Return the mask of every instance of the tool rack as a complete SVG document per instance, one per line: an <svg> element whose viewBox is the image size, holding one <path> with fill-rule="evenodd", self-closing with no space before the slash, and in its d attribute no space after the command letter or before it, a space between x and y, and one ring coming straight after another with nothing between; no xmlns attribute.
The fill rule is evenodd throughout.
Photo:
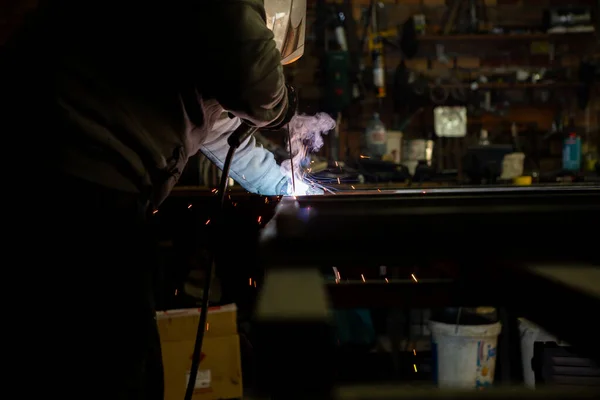
<svg viewBox="0 0 600 400"><path fill-rule="evenodd" d="M345 392L335 389L330 371L333 346L330 336L330 308L379 307L431 308L436 307L489 305L506 310L512 315L529 319L584 351L591 358L600 360L600 341L593 310L600 310L600 249L598 231L600 224L600 186L542 186L407 190L282 199L273 219L262 232L260 257L266 271L255 314L258 332L259 373L258 382L271 396L290 398L290 387L297 388L291 398L381 398L458 396L434 391L428 394L392 390L386 395L373 392ZM327 284L322 277L322 271L336 267L362 265L366 268L378 268L382 265L451 265L454 278L413 280L409 279L335 281ZM541 395L540 391L526 391L517 395L521 398ZM493 391L478 396L512 397L516 394L497 394ZM569 394L569 398L588 398L591 393ZM303 360L310 360L311 370L308 377ZM561 398L561 391L551 394Z"/></svg>

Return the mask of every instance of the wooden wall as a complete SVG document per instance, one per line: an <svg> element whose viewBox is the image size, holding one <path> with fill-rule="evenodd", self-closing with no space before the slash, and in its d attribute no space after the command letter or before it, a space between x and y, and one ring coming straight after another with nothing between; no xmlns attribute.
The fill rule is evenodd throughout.
<svg viewBox="0 0 600 400"><path fill-rule="evenodd" d="M555 47L555 57L550 62L547 55L532 55L530 51L534 43L543 43L548 41L545 36L505 40L467 37L447 39L437 36L448 8L446 0L382 0L382 28L394 28L416 14L423 14L427 17L428 34L421 39L419 52L416 57L407 61L407 67L429 76L439 74L448 68L435 61L435 44L443 43L446 51L456 54L456 64L474 73L485 72L500 66L560 66L569 67L574 75L581 59L597 53L598 43L595 35L575 35L566 40L552 41ZM584 110L578 109L574 87L547 87L552 98L561 100L559 105L556 101L539 104L512 106L504 116L484 114L479 117L470 116L471 128L470 134L473 138L482 127L497 135L505 134L510 123L515 122L523 129L535 125L541 132L550 127L558 109L572 114L583 131L597 132L600 127L600 104L596 89L588 108ZM322 50L315 47L315 0L308 0L308 24L305 54L299 61L286 68L288 79L299 89L302 111L312 113L322 109L322 83L319 79ZM565 0L485 0L488 26L502 26L508 28L534 29L540 26L542 9L552 5L565 5ZM350 154L359 155L361 136L366 122L378 105L372 97L349 108L343 115L340 135L342 148L349 144ZM36 7L37 0L5 0L0 3L0 46L22 21L25 14ZM431 130L431 109L425 109L404 131L406 137L417 137ZM394 71L401 59L400 53L392 47L386 47L385 58L388 75L387 82L392 82ZM393 127L394 108L389 95L383 102L381 110L382 118L388 127ZM352 12L355 20L359 21L370 0L352 0ZM596 7L597 0L570 0L568 4L585 4ZM369 64L367 59L367 76Z"/></svg>
<svg viewBox="0 0 600 400"><path fill-rule="evenodd" d="M449 69L436 60L435 46L442 43L446 53L455 55L457 66L475 76L488 73L503 67L565 68L572 81L577 81L577 71L580 60L598 53L598 42L595 34L571 34L563 36L551 36L531 32L539 31L542 24L542 11L549 6L564 5L564 0L485 0L487 19L484 29L499 26L509 29L522 29L523 34L510 38L504 36L486 37L467 35L454 36L450 38L440 37L440 30L448 10L447 0L385 0L379 2L383 5L381 23L383 29L397 27L414 14L425 14L427 21L427 33L419 42L419 52L414 58L405 61L408 68L433 78ZM587 110L582 110L577 106L576 85L551 85L535 89L514 88L511 92L521 91L523 96L535 98L541 95L550 98L543 102L535 101L512 105L503 116L487 114L469 117L471 142L481 128L487 129L492 135L507 135L512 122L516 123L520 130L529 130L533 127L539 131L549 130L559 109L566 115L573 115L583 131L597 131L599 127L600 104L596 88ZM299 90L303 112L319 111L324 84L319 79L321 49L315 48L314 35L315 0L309 4L309 23L305 55L296 63L287 68L288 77ZM368 118L379 107L373 97L349 108L344 114L341 132L341 145L349 144L351 155L359 155L361 136ZM431 109L427 108L403 131L406 137L419 137L431 131L432 119ZM388 45L385 52L388 85L392 82L395 69L402 59L401 52ZM389 86L388 95L379 109L383 120L389 128L394 126L394 107ZM359 22L370 0L353 0L353 17ZM590 5L596 12L597 0L572 0L569 4ZM533 48L547 48L552 45L552 58L546 54L534 54Z"/></svg>

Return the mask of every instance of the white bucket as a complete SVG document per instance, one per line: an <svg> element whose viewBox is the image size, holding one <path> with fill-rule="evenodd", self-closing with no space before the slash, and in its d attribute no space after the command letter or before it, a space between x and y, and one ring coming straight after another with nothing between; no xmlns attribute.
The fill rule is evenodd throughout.
<svg viewBox="0 0 600 400"><path fill-rule="evenodd" d="M532 366L532 359L534 355L534 346L535 342L559 342L556 338L535 324L525 319L521 318L519 320L519 328L521 340L521 351L523 370L524 383L526 387L535 388L535 375Z"/></svg>
<svg viewBox="0 0 600 400"><path fill-rule="evenodd" d="M435 380L439 387L448 388L479 388L489 386L493 383L496 359L496 352L498 336L501 331L501 323L497 323L486 325L457 325L431 321L429 324L432 335L432 353L434 365L433 371Z"/></svg>

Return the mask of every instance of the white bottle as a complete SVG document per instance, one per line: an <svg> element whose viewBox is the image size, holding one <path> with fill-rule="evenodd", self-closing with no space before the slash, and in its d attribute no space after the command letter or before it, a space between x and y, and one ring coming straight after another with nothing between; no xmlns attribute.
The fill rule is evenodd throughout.
<svg viewBox="0 0 600 400"><path fill-rule="evenodd" d="M373 117L367 125L366 130L366 143L368 152L370 156L378 158L382 157L386 154L387 146L387 139L386 130L385 126L381 120L378 113L374 113Z"/></svg>
<svg viewBox="0 0 600 400"><path fill-rule="evenodd" d="M480 146L485 146L490 145L490 141L488 137L488 131L484 129L481 129L479 143Z"/></svg>

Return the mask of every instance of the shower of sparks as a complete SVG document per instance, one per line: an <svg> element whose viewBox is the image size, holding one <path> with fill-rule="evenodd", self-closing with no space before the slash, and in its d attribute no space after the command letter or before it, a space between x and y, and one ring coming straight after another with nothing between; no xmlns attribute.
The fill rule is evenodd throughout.
<svg viewBox="0 0 600 400"><path fill-rule="evenodd" d="M418 283L418 281L415 275L413 274L415 273L411 274L412 279L417 283Z"/></svg>

